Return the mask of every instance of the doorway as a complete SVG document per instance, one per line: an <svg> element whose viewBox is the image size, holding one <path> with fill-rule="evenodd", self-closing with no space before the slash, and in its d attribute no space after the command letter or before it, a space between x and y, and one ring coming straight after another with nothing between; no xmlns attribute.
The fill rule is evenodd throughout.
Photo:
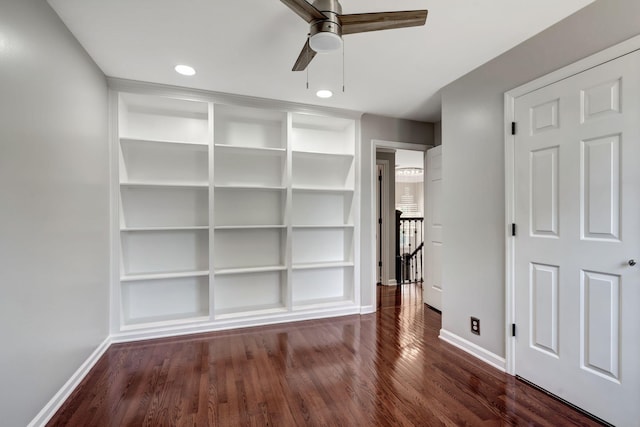
<svg viewBox="0 0 640 427"><path fill-rule="evenodd" d="M425 274L424 229L424 202L426 194L423 182L425 170L425 151L431 147L419 144L373 140L371 151L372 164L371 236L376 238L376 244L372 251L372 277L377 279L372 284L373 296L379 293L374 289L378 286L399 286L403 283L422 283ZM405 154L413 157L412 163L406 163ZM404 209L404 228L400 227ZM399 213L396 215L396 198L398 202ZM407 217L415 223L406 222Z"/></svg>

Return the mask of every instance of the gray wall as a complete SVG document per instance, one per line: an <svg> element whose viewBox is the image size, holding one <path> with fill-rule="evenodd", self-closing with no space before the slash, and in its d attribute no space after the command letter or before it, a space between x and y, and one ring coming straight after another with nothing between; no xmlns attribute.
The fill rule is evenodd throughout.
<svg viewBox="0 0 640 427"><path fill-rule="evenodd" d="M447 86L442 93L443 189L444 221L443 285L446 291L443 295L443 328L500 356L505 356L505 292L505 223L503 107L504 92L629 38L640 33L640 0L598 0L580 11ZM469 316L480 317L482 324L482 336L476 336L469 333Z"/></svg>
<svg viewBox="0 0 640 427"><path fill-rule="evenodd" d="M389 250L387 259L384 261L386 270L383 280L383 284L387 285L391 279L395 280L395 241L396 237L395 218L395 170L396 158L395 153L383 152L376 152L376 160L384 160L388 161L389 169L386 178L388 189L388 203L383 208L385 220L387 221Z"/></svg>
<svg viewBox="0 0 640 427"><path fill-rule="evenodd" d="M375 288L376 279L375 270L375 257L371 260L371 255L376 248L375 234L371 234L371 216L372 196L375 201L375 195L371 191L373 171L371 166L375 164L375 158L371 155L372 140L377 140L434 145L434 139L433 124L429 123L391 118L369 114L364 114L361 119L361 246L361 305L375 308L376 299Z"/></svg>
<svg viewBox="0 0 640 427"><path fill-rule="evenodd" d="M0 343L0 424L7 426L22 426L30 422L87 358L108 335L109 197L108 193L107 90L105 78L44 0L3 0L0 4Z"/></svg>

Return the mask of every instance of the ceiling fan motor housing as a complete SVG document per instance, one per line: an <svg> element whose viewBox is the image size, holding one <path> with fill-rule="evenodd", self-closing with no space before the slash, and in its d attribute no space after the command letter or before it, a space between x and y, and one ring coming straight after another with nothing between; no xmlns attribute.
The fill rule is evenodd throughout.
<svg viewBox="0 0 640 427"><path fill-rule="evenodd" d="M341 38L342 36L342 30L339 19L339 16L342 12L342 8L340 4L337 0L315 0L312 5L328 18L324 20L317 20L311 23L310 34L311 37L319 33L331 33Z"/></svg>

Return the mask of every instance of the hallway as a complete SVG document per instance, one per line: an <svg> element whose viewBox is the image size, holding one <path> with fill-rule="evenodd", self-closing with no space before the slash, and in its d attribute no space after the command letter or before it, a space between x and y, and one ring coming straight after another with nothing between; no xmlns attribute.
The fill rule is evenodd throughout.
<svg viewBox="0 0 640 427"><path fill-rule="evenodd" d="M379 310L376 314L310 321L141 342L113 345L49 424L53 426L184 426L211 426L262 425L285 426L318 425L343 426L404 425L408 426L455 425L485 426L534 424L540 426L599 425L561 403L439 340L440 315L422 304L421 288L413 285L378 287Z"/></svg>

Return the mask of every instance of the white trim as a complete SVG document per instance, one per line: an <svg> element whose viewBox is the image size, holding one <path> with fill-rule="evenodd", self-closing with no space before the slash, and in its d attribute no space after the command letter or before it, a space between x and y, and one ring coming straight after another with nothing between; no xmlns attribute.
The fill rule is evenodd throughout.
<svg viewBox="0 0 640 427"><path fill-rule="evenodd" d="M121 343L147 340L227 330L235 330L241 328L255 327L310 320L329 318L352 315L360 315L363 309L352 302L347 302L346 305L328 309L324 308L316 310L294 311L288 312L284 311L280 314L255 315L228 319L219 319L204 322L171 326L162 326L155 328L144 327L139 330L124 331L111 336L111 343Z"/></svg>
<svg viewBox="0 0 640 427"><path fill-rule="evenodd" d="M387 218L387 214L389 201L389 192L390 192L388 176L391 170L389 166L389 161L385 159L381 160L376 159L376 166L381 166L382 170L382 178L381 187L382 199L380 211L380 217L382 220L382 230L380 238L380 250L381 254L380 259L382 266L379 278L376 274L376 282L381 284L390 279L388 277L391 266L388 265L389 259L389 246L390 218ZM375 195L377 204L381 203L378 199L379 193L377 190ZM376 213L378 207L376 205ZM376 228L379 230L380 226Z"/></svg>
<svg viewBox="0 0 640 427"><path fill-rule="evenodd" d="M376 311L376 306L374 305L371 305L367 306L361 306L360 310L360 314L362 315L366 314L375 313Z"/></svg>
<svg viewBox="0 0 640 427"><path fill-rule="evenodd" d="M358 111L282 101L270 99L196 89L116 78L107 76L107 83L109 88L118 92L134 93L169 97L188 100L211 102L218 104L229 104L240 106L283 111L294 113L307 113L359 120L364 113Z"/></svg>
<svg viewBox="0 0 640 427"><path fill-rule="evenodd" d="M73 374L67 381L33 419L28 425L28 427L44 426L55 414L79 385L85 377L107 350L110 346L112 342L110 337L107 337L92 353Z"/></svg>
<svg viewBox="0 0 640 427"><path fill-rule="evenodd" d="M442 329L440 331L439 338L444 341L466 352L490 365L495 368L505 373L505 358L499 356L461 337L446 330Z"/></svg>
<svg viewBox="0 0 640 427"><path fill-rule="evenodd" d="M387 283L386 282L386 286L396 286L397 284L397 280L395 279L389 279Z"/></svg>
<svg viewBox="0 0 640 427"><path fill-rule="evenodd" d="M506 226L515 222L515 169L514 152L515 136L511 136L511 124L514 120L515 114L515 100L519 97L607 62L611 61L640 49L640 36L636 36L627 40L525 84L506 92L504 96L504 129L505 151L505 209ZM515 376L516 369L515 348L515 341L511 336L510 325L515 322L515 277L515 240L508 231L505 237L505 327L506 372Z"/></svg>

